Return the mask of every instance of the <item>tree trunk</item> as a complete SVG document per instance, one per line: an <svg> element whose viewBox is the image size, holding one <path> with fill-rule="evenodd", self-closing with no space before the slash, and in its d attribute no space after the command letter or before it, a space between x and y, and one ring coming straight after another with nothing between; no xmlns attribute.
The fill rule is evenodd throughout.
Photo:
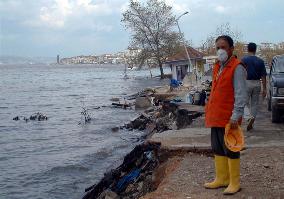
<svg viewBox="0 0 284 199"><path fill-rule="evenodd" d="M158 60L160 71L161 75L161 79L164 79L165 75L164 77L164 74L163 68L161 60Z"/></svg>

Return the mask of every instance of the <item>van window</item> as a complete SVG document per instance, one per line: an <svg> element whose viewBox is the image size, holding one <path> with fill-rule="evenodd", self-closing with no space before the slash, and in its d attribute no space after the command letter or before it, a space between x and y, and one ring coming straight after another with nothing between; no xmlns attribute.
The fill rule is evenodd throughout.
<svg viewBox="0 0 284 199"><path fill-rule="evenodd" d="M274 61L273 65L274 69L274 71L280 73L278 72L284 73L284 56L280 56L282 57L277 57Z"/></svg>

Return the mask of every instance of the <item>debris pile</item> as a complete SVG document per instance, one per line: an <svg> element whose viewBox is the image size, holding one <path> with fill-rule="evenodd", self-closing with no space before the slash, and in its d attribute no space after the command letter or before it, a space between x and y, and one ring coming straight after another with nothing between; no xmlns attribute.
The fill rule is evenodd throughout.
<svg viewBox="0 0 284 199"><path fill-rule="evenodd" d="M87 192L83 198L84 199L104 199L109 198L116 199L122 198L127 199L134 198L138 198L153 190L153 171L159 164L158 156L159 144L149 144L142 144L135 147L124 159L123 163L117 168L105 174L102 180L97 184L90 187L85 190Z"/></svg>
<svg viewBox="0 0 284 199"><path fill-rule="evenodd" d="M158 182L155 175L156 173L156 168L164 161L165 157L169 157L168 151L165 155L161 154L160 143L154 143L142 142L144 143L135 147L124 159L123 163L117 168L106 173L100 182L90 187L85 190L86 193L83 199L126 199L139 198L144 195L155 190L157 186ZM152 89L145 89L144 91L125 97L122 104L120 98L112 98L112 107L127 108L131 108L135 105L136 110L140 108L144 110L137 118L123 126L115 127L111 128L112 132L117 132L122 129L146 131L145 135L140 138L144 140L155 133L160 133L167 130L187 128L195 120L203 114L202 112L189 110L191 109L182 107L180 103L181 99L172 100L177 97L175 93L159 93ZM198 105L203 105L206 96L204 91L201 96L196 94L194 102L199 101Z"/></svg>
<svg viewBox="0 0 284 199"><path fill-rule="evenodd" d="M115 108L132 109L135 105L135 109L141 109L151 107L153 104L152 99L155 92L155 90L150 88L147 88L142 91L135 93L123 98L124 99L116 98L112 98L109 100L113 102L112 103L111 106Z"/></svg>
<svg viewBox="0 0 284 199"><path fill-rule="evenodd" d="M161 107L156 108L150 108L148 109L137 118L129 123L123 126L123 128L125 128L129 130L137 129L138 130L144 130L146 129L150 134L153 133L159 133L167 130L176 129L180 129L185 128L192 123L193 120L201 116L202 114L201 112L193 111L189 111L185 109L179 109L179 105L168 101L164 101Z"/></svg>

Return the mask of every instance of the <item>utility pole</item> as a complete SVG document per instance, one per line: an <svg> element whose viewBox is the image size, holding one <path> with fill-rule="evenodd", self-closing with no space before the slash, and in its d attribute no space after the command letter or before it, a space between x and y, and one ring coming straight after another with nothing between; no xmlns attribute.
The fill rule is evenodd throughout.
<svg viewBox="0 0 284 199"><path fill-rule="evenodd" d="M183 41L183 45L186 53L189 64L189 68L192 68L194 75L195 73L196 79L197 81L197 75L196 71L198 70L194 67L194 69L188 52L185 41L185 39L182 35L182 34L178 21L181 17L187 14L189 14L189 12L186 12L184 13L178 17L177 17L176 21L179 31L180 37L181 37Z"/></svg>

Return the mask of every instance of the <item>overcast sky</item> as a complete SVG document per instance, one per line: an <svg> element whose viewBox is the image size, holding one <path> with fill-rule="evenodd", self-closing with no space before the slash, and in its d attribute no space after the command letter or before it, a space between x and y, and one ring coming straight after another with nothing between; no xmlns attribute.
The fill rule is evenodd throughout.
<svg viewBox="0 0 284 199"><path fill-rule="evenodd" d="M55 56L59 54L63 56L88 55L93 54L112 53L126 49L128 45L129 37L129 33L125 31L120 21L122 12L127 8L129 0L0 0L0 18L1 22L0 33L0 55L33 56ZM198 46L205 39L207 35L215 31L217 26L223 23L229 22L233 28L242 32L244 41L265 42L277 42L284 41L284 16L283 12L284 4L283 0L212 0L165 0L169 5L173 6L174 14L177 15L189 10L191 14L183 16L180 20L180 26L185 35L186 39L193 41L194 46Z"/></svg>

